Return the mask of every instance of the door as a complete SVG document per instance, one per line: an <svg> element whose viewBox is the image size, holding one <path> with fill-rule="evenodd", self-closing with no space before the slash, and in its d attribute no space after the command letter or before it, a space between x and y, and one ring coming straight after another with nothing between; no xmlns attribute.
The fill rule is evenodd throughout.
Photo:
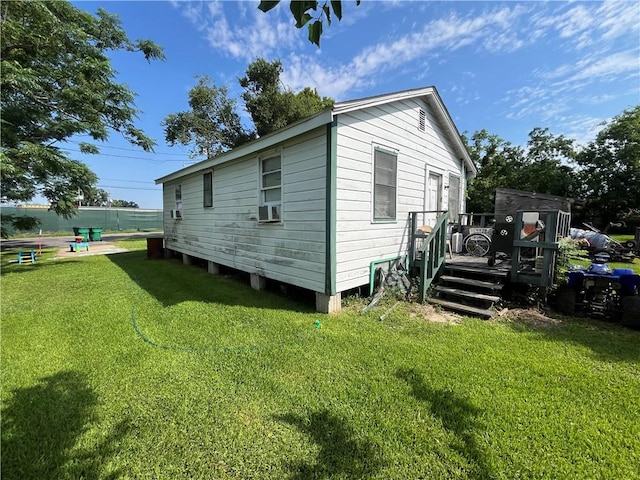
<svg viewBox="0 0 640 480"><path fill-rule="evenodd" d="M426 211L438 211L442 210L442 175L433 172L429 172L426 191ZM437 213L425 213L424 224L432 226L434 225L437 217Z"/></svg>

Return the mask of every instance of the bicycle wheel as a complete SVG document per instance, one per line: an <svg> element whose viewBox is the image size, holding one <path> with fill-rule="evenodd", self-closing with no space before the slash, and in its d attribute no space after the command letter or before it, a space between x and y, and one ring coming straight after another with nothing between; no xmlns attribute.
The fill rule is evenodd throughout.
<svg viewBox="0 0 640 480"><path fill-rule="evenodd" d="M464 242L465 249L471 256L481 257L487 254L490 248L491 242L490 238L486 235L479 233L475 233L467 236Z"/></svg>

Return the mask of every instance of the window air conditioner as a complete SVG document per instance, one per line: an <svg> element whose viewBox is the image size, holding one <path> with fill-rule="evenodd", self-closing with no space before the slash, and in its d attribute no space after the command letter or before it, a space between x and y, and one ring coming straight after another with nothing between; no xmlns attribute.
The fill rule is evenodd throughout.
<svg viewBox="0 0 640 480"><path fill-rule="evenodd" d="M268 205L259 206L259 213L258 217L260 222L280 222L280 204L272 204Z"/></svg>
<svg viewBox="0 0 640 480"><path fill-rule="evenodd" d="M172 209L170 212L171 219L173 219L177 220L182 218L182 210Z"/></svg>

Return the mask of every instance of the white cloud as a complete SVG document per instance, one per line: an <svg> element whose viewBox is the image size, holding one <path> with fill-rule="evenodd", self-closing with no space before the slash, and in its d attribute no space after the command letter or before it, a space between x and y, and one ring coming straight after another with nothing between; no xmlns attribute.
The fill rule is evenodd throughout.
<svg viewBox="0 0 640 480"><path fill-rule="evenodd" d="M246 2L236 2L232 3L216 0L211 2L179 2L173 3L181 12L199 31L203 31L211 47L232 57L252 62L257 56L267 57L283 49L291 48L297 41L296 31L288 16L284 16L275 9L267 15L257 8L251 9L247 8ZM226 14L225 6L232 8L238 13L236 17Z"/></svg>

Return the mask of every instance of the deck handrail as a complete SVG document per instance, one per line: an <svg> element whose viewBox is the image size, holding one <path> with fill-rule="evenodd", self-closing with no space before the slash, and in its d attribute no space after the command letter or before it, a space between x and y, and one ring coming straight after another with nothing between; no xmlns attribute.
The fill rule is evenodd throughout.
<svg viewBox="0 0 640 480"><path fill-rule="evenodd" d="M420 263L420 301L422 302L426 299L426 294L434 279L444 264L446 256L446 240L447 231L446 227L449 213L445 212L438 217L430 233L426 236L420 249L421 254Z"/></svg>

